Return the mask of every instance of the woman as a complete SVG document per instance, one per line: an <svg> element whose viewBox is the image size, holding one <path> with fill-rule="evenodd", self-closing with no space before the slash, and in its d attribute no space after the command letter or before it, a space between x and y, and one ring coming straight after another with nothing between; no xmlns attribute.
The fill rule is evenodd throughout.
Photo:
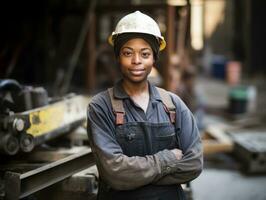
<svg viewBox="0 0 266 200"><path fill-rule="evenodd" d="M95 157L100 179L98 199L103 200L113 199L118 200L160 200L171 200L184 199L184 195L180 185L196 178L202 170L202 151L200 137L192 114L180 99L175 95L152 85L147 81L147 77L158 57L159 51L164 49L166 44L157 24L151 17L137 11L123 17L118 23L116 29L109 38L109 43L114 46L114 52L121 70L122 78L114 87L95 96L88 107L88 134L93 152Z"/></svg>

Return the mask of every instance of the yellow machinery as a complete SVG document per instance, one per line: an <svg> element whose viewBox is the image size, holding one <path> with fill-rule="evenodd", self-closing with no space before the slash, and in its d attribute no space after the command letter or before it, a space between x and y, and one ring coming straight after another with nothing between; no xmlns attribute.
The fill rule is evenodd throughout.
<svg viewBox="0 0 266 200"><path fill-rule="evenodd" d="M42 88L24 87L20 85L14 80L1 80L0 85L0 103L1 107L0 112L0 150L2 154L15 155L20 151L25 152L30 152L35 146L45 142L46 141L68 132L84 123L86 119L86 107L88 103L88 98L71 94L56 100L49 99L46 90Z"/></svg>

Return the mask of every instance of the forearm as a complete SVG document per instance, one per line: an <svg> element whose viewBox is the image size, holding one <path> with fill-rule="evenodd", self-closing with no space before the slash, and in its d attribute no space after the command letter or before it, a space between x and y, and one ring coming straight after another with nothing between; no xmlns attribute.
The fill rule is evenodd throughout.
<svg viewBox="0 0 266 200"><path fill-rule="evenodd" d="M175 157L173 153L167 150L165 150L153 155L148 155L144 157L137 156L131 157L121 154L114 155L108 158L101 154L97 153L97 156L101 156L101 159L97 159L97 163L101 176L112 188L120 190L125 190L134 189L138 187L152 183L157 181L167 174L174 173L176 169L176 161Z"/></svg>
<svg viewBox="0 0 266 200"><path fill-rule="evenodd" d="M188 182L194 179L199 176L201 172L203 167L202 150L200 143L196 146L198 147L193 149L180 160L179 160L177 165L176 172L169 174L166 175L161 178L157 181L154 182L154 184L159 185L181 184Z"/></svg>

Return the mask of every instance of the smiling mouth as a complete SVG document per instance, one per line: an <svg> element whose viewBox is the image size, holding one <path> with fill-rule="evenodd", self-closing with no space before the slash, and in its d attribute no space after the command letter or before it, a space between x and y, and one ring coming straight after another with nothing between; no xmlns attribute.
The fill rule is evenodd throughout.
<svg viewBox="0 0 266 200"><path fill-rule="evenodd" d="M133 69L131 70L130 71L131 74L136 76L141 75L146 71L143 69Z"/></svg>

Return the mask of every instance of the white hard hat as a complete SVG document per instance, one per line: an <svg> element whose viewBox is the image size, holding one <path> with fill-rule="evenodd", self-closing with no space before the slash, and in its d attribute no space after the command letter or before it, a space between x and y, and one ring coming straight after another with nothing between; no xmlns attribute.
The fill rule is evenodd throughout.
<svg viewBox="0 0 266 200"><path fill-rule="evenodd" d="M125 33L143 33L152 35L159 39L160 45L159 51L160 49L160 51L164 49L166 45L164 38L161 34L158 24L150 17L148 15L144 14L139 11L135 11L135 12L129 14L125 16L121 19L120 20L117 25L114 32L108 37L108 42L113 46L114 37L120 34Z"/></svg>

